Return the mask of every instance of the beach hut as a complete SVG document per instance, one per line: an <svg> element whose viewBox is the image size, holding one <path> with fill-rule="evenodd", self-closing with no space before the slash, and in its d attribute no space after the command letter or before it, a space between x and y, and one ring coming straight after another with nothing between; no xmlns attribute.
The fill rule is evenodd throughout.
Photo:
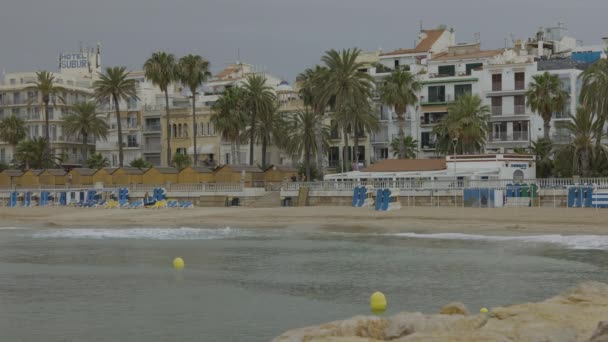
<svg viewBox="0 0 608 342"><path fill-rule="evenodd" d="M39 176L39 181L41 186L49 186L66 185L66 177L67 173L62 169L45 169Z"/></svg>
<svg viewBox="0 0 608 342"><path fill-rule="evenodd" d="M23 174L20 178L20 184L22 187L29 188L38 187L40 184L39 178L40 174L45 170L31 169L26 171Z"/></svg>
<svg viewBox="0 0 608 342"><path fill-rule="evenodd" d="M279 183L287 181L291 181L292 176L298 177L298 171L295 167L279 165L274 165L267 168L264 172L264 181L268 183L268 182L273 183Z"/></svg>
<svg viewBox="0 0 608 342"><path fill-rule="evenodd" d="M152 185L161 184L173 184L178 182L178 176L179 172L176 168L168 167L154 167L156 168L151 168L144 172L142 176L142 180L143 184L154 184Z"/></svg>
<svg viewBox="0 0 608 342"><path fill-rule="evenodd" d="M211 183L215 182L215 176L211 168L200 166L202 167L187 167L180 171L178 175L178 183L184 183L188 184L197 183Z"/></svg>
<svg viewBox="0 0 608 342"><path fill-rule="evenodd" d="M14 186L19 186L20 184L21 179L20 179L23 174L23 171L19 170L4 170L4 171L0 173L0 188L10 188Z"/></svg>
<svg viewBox="0 0 608 342"><path fill-rule="evenodd" d="M116 185L142 184L143 182L142 177L147 169L143 169L130 167L122 167L124 168L119 168L112 173L112 183Z"/></svg>
<svg viewBox="0 0 608 342"><path fill-rule="evenodd" d="M71 184L76 185L90 185L94 184L93 180L93 176L98 170L87 168L74 168L68 172L68 180Z"/></svg>
<svg viewBox="0 0 608 342"><path fill-rule="evenodd" d="M112 176L115 171L119 169L117 168L101 168L103 169L99 169L93 174L92 179L93 184L103 184L103 186L109 186L113 184L114 184L113 181Z"/></svg>
<svg viewBox="0 0 608 342"><path fill-rule="evenodd" d="M244 182L245 187L252 187L264 182L264 171L255 166L243 165L225 165L215 170L215 179L217 183L235 183Z"/></svg>

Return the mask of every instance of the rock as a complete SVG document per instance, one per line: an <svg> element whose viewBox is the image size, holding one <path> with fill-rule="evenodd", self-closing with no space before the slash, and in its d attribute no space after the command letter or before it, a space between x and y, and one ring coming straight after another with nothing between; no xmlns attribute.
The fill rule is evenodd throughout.
<svg viewBox="0 0 608 342"><path fill-rule="evenodd" d="M555 342L608 342L608 321L600 321L608 316L608 284L588 282L566 291L562 294L538 303L530 303L494 308L489 315L469 315L464 304L458 303L449 304L442 308L440 315L427 315L420 313L401 313L385 318L373 316L359 316L346 320L306 328L291 330L276 338L274 342L368 342L389 341L404 342L421 341L474 342L502 341L509 342L517 341L530 342L548 341Z"/></svg>
<svg viewBox="0 0 608 342"><path fill-rule="evenodd" d="M445 315L462 315L466 316L470 314L469 313L466 307L463 303L458 302L454 302L449 304L448 304L441 308L440 313L440 314Z"/></svg>
<svg viewBox="0 0 608 342"><path fill-rule="evenodd" d="M608 321L600 321L597 326L592 336L589 341L590 342L608 342Z"/></svg>

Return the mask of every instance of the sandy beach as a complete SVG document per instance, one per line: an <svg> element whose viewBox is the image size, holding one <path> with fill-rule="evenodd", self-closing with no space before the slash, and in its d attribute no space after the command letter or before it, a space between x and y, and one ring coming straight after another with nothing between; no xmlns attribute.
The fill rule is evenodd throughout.
<svg viewBox="0 0 608 342"><path fill-rule="evenodd" d="M542 208L506 208L494 209L425 207L407 208L390 212L378 212L368 209L345 207L310 207L265 209L243 208L196 208L184 210L164 209L137 209L66 208L46 207L44 208L0 208L0 226L9 226L45 228L73 228L188 227L221 228L225 227L250 228L266 228L333 231L337 232L386 233L404 232L431 233L458 232L457 233L506 235L511 234L586 234L608 235L608 210L590 209Z"/></svg>

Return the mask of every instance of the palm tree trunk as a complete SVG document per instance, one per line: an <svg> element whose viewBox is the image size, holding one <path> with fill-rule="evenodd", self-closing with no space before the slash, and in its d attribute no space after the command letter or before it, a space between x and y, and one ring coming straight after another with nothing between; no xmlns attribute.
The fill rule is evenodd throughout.
<svg viewBox="0 0 608 342"><path fill-rule="evenodd" d="M588 149L584 149L581 153L581 172L580 172L582 177L589 177L590 165L589 151Z"/></svg>
<svg viewBox="0 0 608 342"><path fill-rule="evenodd" d="M305 158L304 162L305 164L305 168L306 180L310 182L311 181L311 163L310 158L311 160L311 155L310 146L306 145L305 148Z"/></svg>
<svg viewBox="0 0 608 342"><path fill-rule="evenodd" d="M120 115L119 102L117 97L114 93L113 95L113 99L115 104L115 108L117 123L118 136L119 158L119 167L123 167L123 159L124 161L123 149L122 128Z"/></svg>
<svg viewBox="0 0 608 342"><path fill-rule="evenodd" d="M359 156L358 150L359 144L359 133L357 128L355 128L354 135L354 149L353 153L354 157L354 162L357 166L357 170L358 170Z"/></svg>
<svg viewBox="0 0 608 342"><path fill-rule="evenodd" d="M242 161L240 156L241 142L240 134L239 133L236 137L235 142L236 140L236 160L238 165L242 165Z"/></svg>
<svg viewBox="0 0 608 342"><path fill-rule="evenodd" d="M169 105L168 92L169 91L165 90L166 121L167 133L167 161L166 165L172 166L172 160L171 139L171 133L170 116Z"/></svg>
<svg viewBox="0 0 608 342"><path fill-rule="evenodd" d="M82 165L84 166L85 162L86 164L87 156L87 146L88 134L83 132L82 134L83 138L82 155Z"/></svg>
<svg viewBox="0 0 608 342"><path fill-rule="evenodd" d="M232 141L231 144L231 163L234 164L232 165L237 164L237 154L236 141Z"/></svg>
<svg viewBox="0 0 608 342"><path fill-rule="evenodd" d="M49 99L44 99L45 119L45 138L47 146L46 146L48 153L46 154L50 156L51 150L50 134L49 113Z"/></svg>
<svg viewBox="0 0 608 342"><path fill-rule="evenodd" d="M544 140L545 138L548 142L550 139L550 120L545 120L544 123L543 128L544 126Z"/></svg>
<svg viewBox="0 0 608 342"><path fill-rule="evenodd" d="M343 130L344 138L344 147L342 155L343 155L343 168L342 172L347 172L348 170L348 166L350 161L348 156L350 151L349 152L348 133L347 128L346 126Z"/></svg>
<svg viewBox="0 0 608 342"><path fill-rule="evenodd" d="M249 152L249 165L253 165L253 160L254 156L253 155L254 151L254 147L255 127L256 115L255 111L253 111L251 117L250 135Z"/></svg>
<svg viewBox="0 0 608 342"><path fill-rule="evenodd" d="M324 166L325 148L323 144L322 128L323 120L319 119L315 127L315 136L317 149L316 154L316 159L317 169L322 180L324 173ZM323 114L319 113L318 115L322 118Z"/></svg>
<svg viewBox="0 0 608 342"><path fill-rule="evenodd" d="M398 134L399 138L399 146L400 150L399 151L399 159L405 159L406 157L405 136L404 130L405 126L405 121L403 115L399 116L399 130Z"/></svg>
<svg viewBox="0 0 608 342"><path fill-rule="evenodd" d="M264 135L262 138L262 168L265 169L266 167L266 156L267 144L267 140L265 134Z"/></svg>
<svg viewBox="0 0 608 342"><path fill-rule="evenodd" d="M197 142L197 128L195 115L195 93L196 89L191 89L192 95L192 109L193 113L192 116L193 138L194 156L193 154L194 165L197 166L198 164Z"/></svg>

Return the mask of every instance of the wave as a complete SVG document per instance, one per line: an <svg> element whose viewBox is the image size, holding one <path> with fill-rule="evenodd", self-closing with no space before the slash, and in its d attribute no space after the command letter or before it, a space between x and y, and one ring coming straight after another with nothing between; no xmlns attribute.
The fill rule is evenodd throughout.
<svg viewBox="0 0 608 342"><path fill-rule="evenodd" d="M33 236L37 238L74 238L97 239L143 239L166 240L202 240L223 239L252 236L253 232L229 227L215 229L182 227L180 228L138 228L122 229L118 228L114 229L63 229L38 231Z"/></svg>
<svg viewBox="0 0 608 342"><path fill-rule="evenodd" d="M30 228L18 227L14 227L10 226L8 227L0 227L0 231L3 230L26 230Z"/></svg>
<svg viewBox="0 0 608 342"><path fill-rule="evenodd" d="M452 240L471 240L495 242L510 241L515 241L527 243L545 243L562 245L570 249L593 250L608 250L608 236L596 235L551 235L507 236L475 235L471 234L451 233L424 234L414 233L397 233L388 235L411 238L433 239Z"/></svg>

